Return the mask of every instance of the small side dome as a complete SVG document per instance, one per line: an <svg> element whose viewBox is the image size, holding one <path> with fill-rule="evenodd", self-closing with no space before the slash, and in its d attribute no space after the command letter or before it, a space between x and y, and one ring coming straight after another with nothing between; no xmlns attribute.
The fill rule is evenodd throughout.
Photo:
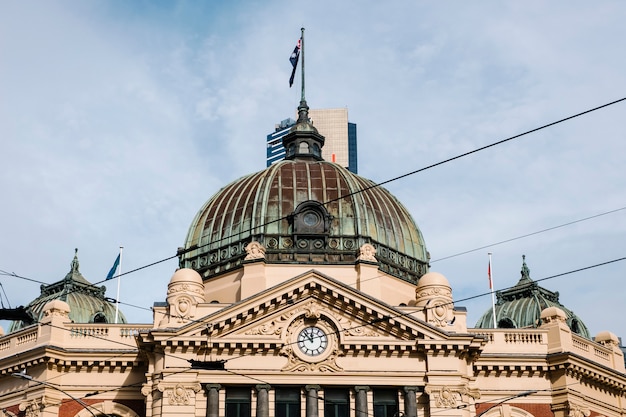
<svg viewBox="0 0 626 417"><path fill-rule="evenodd" d="M159 326L168 326L172 323L187 323L195 317L198 304L205 302L205 288L201 277L196 271L186 268L181 268L174 273L168 285L167 296L167 315Z"/></svg>
<svg viewBox="0 0 626 417"><path fill-rule="evenodd" d="M44 305L43 310L44 313L50 311L56 311L69 314L70 310L71 310L69 304L61 300L57 299L56 299L49 302Z"/></svg>
<svg viewBox="0 0 626 417"><path fill-rule="evenodd" d="M436 272L428 272L422 276L419 280L417 284L417 288L423 287L431 285L439 285L443 286L450 287L449 281L447 279L443 274Z"/></svg>
<svg viewBox="0 0 626 417"><path fill-rule="evenodd" d="M117 309L115 304L106 297L106 286L94 286L79 271L78 249L75 249L75 254L70 266L70 270L63 279L51 284L43 284L40 289L41 295L27 305L26 309L35 322L45 319L45 310L50 302L59 301L68 306L69 320L75 323L113 323L117 320L119 324L127 323L126 319L121 311ZM30 325L22 320L12 322L8 332L13 332ZM55 308L62 309L60 304L54 303Z"/></svg>
<svg viewBox="0 0 626 417"><path fill-rule="evenodd" d="M567 320L567 316L565 312L561 309L557 307L552 306L545 309L541 311L541 319L543 323L548 322L558 320L565 322Z"/></svg>
<svg viewBox="0 0 626 417"><path fill-rule="evenodd" d="M183 282L192 283L203 285L202 277L194 270L189 268L181 268L175 272L170 280L170 284L183 283Z"/></svg>
<svg viewBox="0 0 626 417"><path fill-rule="evenodd" d="M71 309L69 304L59 299L55 299L50 301L45 304L42 310L42 317L40 321L42 323L49 323L54 320L54 317L60 317L65 320L69 320L69 314Z"/></svg>
<svg viewBox="0 0 626 417"><path fill-rule="evenodd" d="M426 321L431 324L441 328L446 328L451 324L454 317L454 306L451 288L447 278L442 274L435 272L428 272L420 278L416 287L416 291L415 306L423 309Z"/></svg>
<svg viewBox="0 0 626 417"><path fill-rule="evenodd" d="M497 301L495 306L496 322L498 328L537 328L542 324L545 314L557 314L555 310L560 312L552 318L556 319L561 317L561 313L565 315L565 321L568 327L575 333L590 340L590 334L585 324L578 316L559 301L559 293L548 290L538 285L530 276L530 271L525 261L525 256L522 257L521 277L515 286L496 292ZM493 308L489 308L474 326L478 329L493 328Z"/></svg>
<svg viewBox="0 0 626 417"><path fill-rule="evenodd" d="M620 344L619 339L615 334L608 331L602 331L597 334L595 338L595 341L604 345L608 345L619 346Z"/></svg>

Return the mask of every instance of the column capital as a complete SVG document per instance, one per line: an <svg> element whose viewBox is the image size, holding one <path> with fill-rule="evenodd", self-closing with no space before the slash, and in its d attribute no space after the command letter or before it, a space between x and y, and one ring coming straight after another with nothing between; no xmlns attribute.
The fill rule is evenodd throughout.
<svg viewBox="0 0 626 417"><path fill-rule="evenodd" d="M269 391L271 389L271 385L267 384L256 384L255 387L257 391L265 390Z"/></svg>
<svg viewBox="0 0 626 417"><path fill-rule="evenodd" d="M354 389L356 392L363 391L369 391L370 389L370 387L368 386L355 386Z"/></svg>
<svg viewBox="0 0 626 417"><path fill-rule="evenodd" d="M215 390L218 391L221 389L221 385L220 384L216 384L212 383L214 384L204 384L204 388L207 392L211 390Z"/></svg>
<svg viewBox="0 0 626 417"><path fill-rule="evenodd" d="M308 393L311 390L315 390L316 392L322 389L320 385L305 385L305 389Z"/></svg>
<svg viewBox="0 0 626 417"><path fill-rule="evenodd" d="M407 393L413 392L414 393L419 392L421 388L418 386L404 386L403 389L404 392Z"/></svg>

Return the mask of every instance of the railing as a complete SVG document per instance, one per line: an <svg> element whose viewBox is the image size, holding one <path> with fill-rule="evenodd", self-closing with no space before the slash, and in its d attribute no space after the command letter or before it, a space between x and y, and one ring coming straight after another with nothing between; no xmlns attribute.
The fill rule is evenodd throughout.
<svg viewBox="0 0 626 417"><path fill-rule="evenodd" d="M541 329L468 329L468 332L485 337L487 342L482 353L491 354L531 354L542 355L548 353L548 330ZM622 361L622 358L614 358L614 354L611 348L592 341L572 332L570 336L566 337L560 341L561 345L559 349L564 352L571 352L598 363L608 366L613 366L613 361ZM555 347L551 345L551 350Z"/></svg>
<svg viewBox="0 0 626 417"><path fill-rule="evenodd" d="M540 355L547 353L547 332L540 329L468 329L468 332L476 334L486 338L487 342L484 349L484 353L504 353L508 354L513 353L536 354Z"/></svg>
<svg viewBox="0 0 626 417"><path fill-rule="evenodd" d="M54 344L70 348L131 349L137 348L133 339L140 331L152 328L151 324L86 324L65 323L61 326L51 326L44 324L35 324L17 331L0 337L0 348L1 356L5 357L23 352L37 346L44 346L50 344Z"/></svg>
<svg viewBox="0 0 626 417"><path fill-rule="evenodd" d="M574 352L589 359L608 366L612 366L613 354L611 349L600 344L589 340L575 334L572 334L572 344Z"/></svg>

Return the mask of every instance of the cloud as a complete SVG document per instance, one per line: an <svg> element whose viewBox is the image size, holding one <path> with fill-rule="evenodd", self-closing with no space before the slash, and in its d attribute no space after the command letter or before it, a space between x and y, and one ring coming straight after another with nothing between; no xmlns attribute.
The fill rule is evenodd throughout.
<svg viewBox="0 0 626 417"><path fill-rule="evenodd" d="M621 97L626 86L621 40L625 30L620 20L626 6L614 0L596 3L558 1L540 5L479 3L448 5L407 2L323 2L296 8L286 1L223 4L186 2L80 3L61 2L3 3L0 7L0 92L0 134L4 166L0 178L4 198L0 214L0 268L46 282L60 280L69 269L74 247L78 247L82 273L93 282L102 280L123 244L125 272L175 255L197 210L214 192L236 178L264 168L265 136L279 120L293 116L300 98L299 84L288 89L289 55L303 25L305 29L307 99L311 108L348 107L350 120L358 125L360 174L376 181L387 180ZM423 231L429 251L435 259L621 207L626 183L623 103L385 185L407 206ZM535 279L624 256L626 229L624 211L492 248L496 288L516 284L523 253ZM597 303L619 302L620 292L604 290L620 284L626 267L618 263L544 282L546 288L561 292L562 302L582 317L594 333L607 329L625 336L626 328L620 318L598 312ZM167 282L177 265L175 258L123 277L121 298L136 307L123 308L130 321L150 321L152 302L164 300ZM486 250L435 263L432 268L447 275L459 300L482 292L486 287ZM38 285L4 277L0 279L12 304L25 304L38 295ZM467 300L470 325L489 307L489 298ZM115 297L115 284L109 283L108 295Z"/></svg>

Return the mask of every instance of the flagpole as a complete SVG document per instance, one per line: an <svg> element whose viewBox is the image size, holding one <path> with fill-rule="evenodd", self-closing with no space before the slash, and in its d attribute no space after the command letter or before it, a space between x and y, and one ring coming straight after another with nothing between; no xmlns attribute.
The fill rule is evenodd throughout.
<svg viewBox="0 0 626 417"><path fill-rule="evenodd" d="M300 52L302 57L301 74L301 101L305 101L305 68L304 41L304 34L305 28L302 27L301 30L301 52Z"/></svg>
<svg viewBox="0 0 626 417"><path fill-rule="evenodd" d="M496 312L495 305L495 299L493 285L493 280L492 275L493 277L492 264L492 253L488 253L489 259L489 280L491 296L492 304L492 309L493 323L494 329L497 328Z"/></svg>
<svg viewBox="0 0 626 417"><path fill-rule="evenodd" d="M119 253L120 258L118 270L117 281L117 293L116 300L115 319L115 324L118 324L119 308L120 286L122 266L122 258L123 246L120 246L120 255Z"/></svg>

